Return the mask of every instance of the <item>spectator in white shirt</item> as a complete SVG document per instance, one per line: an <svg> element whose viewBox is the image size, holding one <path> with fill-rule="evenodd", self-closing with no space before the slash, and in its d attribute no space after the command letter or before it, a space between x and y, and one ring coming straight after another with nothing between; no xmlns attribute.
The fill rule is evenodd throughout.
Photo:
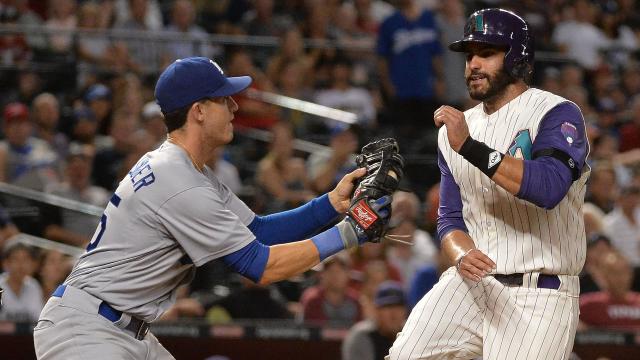
<svg viewBox="0 0 640 360"><path fill-rule="evenodd" d="M33 249L19 242L10 242L4 247L2 264L5 272L0 277L0 287L4 289L3 300L3 304L0 310L0 319L15 321L35 322L38 318L41 310L43 306L42 293L41 287L33 277L36 267L36 256Z"/></svg>
<svg viewBox="0 0 640 360"><path fill-rule="evenodd" d="M625 256L634 267L640 267L640 187L630 186L622 190L618 199L616 207L604 217L603 226L603 231L611 240L613 245Z"/></svg>
<svg viewBox="0 0 640 360"><path fill-rule="evenodd" d="M319 91L315 97L315 101L319 104L333 108L355 113L357 117L357 123L365 128L371 128L375 127L376 121L376 112L372 96L368 90L360 87L356 87L351 84L352 68L352 63L347 59L342 57L338 57L333 61L331 75L332 82L329 89ZM333 123L329 124L332 128Z"/></svg>
<svg viewBox="0 0 640 360"><path fill-rule="evenodd" d="M561 51L565 53L583 67L589 70L595 70L602 62L602 57L600 51L608 48L612 45L612 41L608 38L602 30L593 25L595 18L595 7L590 1L584 0L576 0L573 7L565 8L564 16L565 20L561 21L555 28L552 35L552 42L558 46Z"/></svg>

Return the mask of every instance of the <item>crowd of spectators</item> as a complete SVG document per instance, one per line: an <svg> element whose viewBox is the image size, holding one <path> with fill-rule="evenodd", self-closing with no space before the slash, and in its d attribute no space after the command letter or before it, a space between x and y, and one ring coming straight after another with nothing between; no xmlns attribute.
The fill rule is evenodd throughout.
<svg viewBox="0 0 640 360"><path fill-rule="evenodd" d="M584 297L583 327L628 324L595 314L625 317L638 328L640 278L634 276L640 269L640 127L640 8L635 1L548 0L544 1L323 0L307 1L249 0L219 1L159 0L0 0L0 22L4 29L23 29L0 33L0 106L3 111L0 136L0 181L102 207L117 184L142 154L157 147L166 136L159 107L154 103L153 90L159 70L177 58L202 55L215 59L231 75L252 75L252 90L271 92L355 113L357 121L353 125L257 100L246 92L237 96L236 137L208 166L260 214L295 207L332 188L338 178L355 167L353 154L368 139L392 135L398 137L407 160L406 190L395 197L392 223L414 246L392 243L371 244L327 262L317 270L267 288L251 284L230 274L221 264L212 263L200 269L191 287L182 289L177 305L164 318L203 316L214 322L260 317L349 324L380 318L377 288L386 281L396 281L406 294L401 303L413 306L449 265L440 258L435 231L439 172L435 163L436 135L431 113L442 103L466 109L475 104L467 96L464 78L464 57L446 50L447 44L461 36L467 14L488 4L514 9L528 21L535 36L537 56L535 86L562 95L579 105L584 113L591 150L588 162L592 169L585 210L589 251L582 280ZM4 194L1 201L0 227L3 267L0 283L6 290L3 317L18 320L34 320L42 303L70 269L73 259L55 250L36 251L15 241L15 234L26 233L74 246L85 246L95 231L96 217ZM295 145L298 138L328 146L326 151L303 152ZM247 135L247 129L267 130L273 135L268 142ZM619 310L607 313L607 305ZM373 329L370 321L362 329Z"/></svg>

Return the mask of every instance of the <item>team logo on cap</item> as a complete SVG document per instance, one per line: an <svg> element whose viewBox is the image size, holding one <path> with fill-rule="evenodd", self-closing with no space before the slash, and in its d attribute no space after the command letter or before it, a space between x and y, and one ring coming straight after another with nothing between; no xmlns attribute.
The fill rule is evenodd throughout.
<svg viewBox="0 0 640 360"><path fill-rule="evenodd" d="M474 23L475 28L471 30L474 31L478 31L482 32L484 29L484 25L483 16L481 15L477 15L475 18L475 25Z"/></svg>
<svg viewBox="0 0 640 360"><path fill-rule="evenodd" d="M221 67L214 61L210 59L210 63L214 65L223 76L224 74L224 73Z"/></svg>

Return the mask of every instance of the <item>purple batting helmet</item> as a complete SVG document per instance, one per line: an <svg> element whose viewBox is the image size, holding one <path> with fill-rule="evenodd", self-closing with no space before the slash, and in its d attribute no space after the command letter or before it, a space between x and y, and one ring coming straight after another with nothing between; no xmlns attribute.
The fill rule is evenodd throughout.
<svg viewBox="0 0 640 360"><path fill-rule="evenodd" d="M450 50L458 52L466 52L468 44L474 42L506 47L504 62L505 70L514 77L527 80L532 73L534 56L533 40L528 25L523 18L510 11L497 8L490 8L477 11L470 15L465 26L463 39L454 42L449 45Z"/></svg>

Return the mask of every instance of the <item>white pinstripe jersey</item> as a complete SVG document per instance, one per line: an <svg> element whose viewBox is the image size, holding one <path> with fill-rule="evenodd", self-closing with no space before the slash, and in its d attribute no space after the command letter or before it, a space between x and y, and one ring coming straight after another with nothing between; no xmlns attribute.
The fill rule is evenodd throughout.
<svg viewBox="0 0 640 360"><path fill-rule="evenodd" d="M512 195L496 184L478 169L450 148L445 128L441 128L439 133L438 146L459 188L463 207L463 218L476 247L492 259L497 265L496 273L520 273L537 271L554 274L578 275L585 261L586 243L582 210L587 180L591 169L585 163L581 177L572 184L567 194L555 208L547 210ZM568 100L543 90L530 88L489 116L484 111L482 103L464 112L471 137L504 154L512 153L516 157L522 157L522 152L529 150L535 140L541 121L547 112L557 105ZM523 144L526 149L513 146Z"/></svg>

